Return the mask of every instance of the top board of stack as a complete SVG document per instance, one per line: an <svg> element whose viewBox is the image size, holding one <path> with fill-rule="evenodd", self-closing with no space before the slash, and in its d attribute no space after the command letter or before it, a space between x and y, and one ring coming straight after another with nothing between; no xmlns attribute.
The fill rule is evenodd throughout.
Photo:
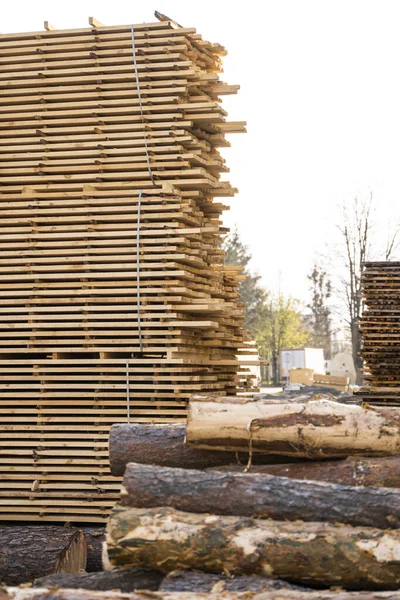
<svg viewBox="0 0 400 600"><path fill-rule="evenodd" d="M239 86L221 82L223 46L203 40L194 28L183 28L157 12L158 22L106 27L91 18L89 28L62 31L47 25L46 31L0 35L0 428L0 519L39 518L46 520L104 520L118 490L118 482L108 474L107 430L114 421L163 422L185 419L187 401L192 393L236 394L251 391L252 377L249 368L258 351L243 331L243 309L237 289L242 275L235 267L225 267L221 241L225 232L220 216L226 207L220 199L233 196L236 190L220 176L228 170L218 148L230 146L225 134L245 132L245 122L227 122L220 96L237 93Z"/></svg>

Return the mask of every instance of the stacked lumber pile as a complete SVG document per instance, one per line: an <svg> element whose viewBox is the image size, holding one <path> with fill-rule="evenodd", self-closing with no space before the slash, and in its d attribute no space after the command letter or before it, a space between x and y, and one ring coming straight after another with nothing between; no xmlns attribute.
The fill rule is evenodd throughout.
<svg viewBox="0 0 400 600"><path fill-rule="evenodd" d="M148 425L116 424L110 430L110 459L112 472L120 474L125 470L120 502L114 509L108 523L104 568L131 568L148 569L168 576L164 582L178 582L179 589L193 593L232 591L228 598L236 598L234 590L253 591L252 584L269 593L259 598L269 598L273 586L293 585L290 598L302 598L307 586L310 598L330 597L328 592L311 590L334 586L345 590L335 597L352 598L380 598L372 590L400 590L400 497L398 492L400 468L400 412L398 408L349 405L322 398L303 403L195 396L190 400L187 424ZM286 598L284 588L279 598Z"/></svg>
<svg viewBox="0 0 400 600"><path fill-rule="evenodd" d="M228 170L218 148L229 146L226 134L246 131L243 122L228 122L219 97L239 90L219 80L225 48L203 40L194 28L183 28L158 13L159 22L106 28L91 17L89 29L57 31L47 24L44 32L0 34L0 520L103 522L118 497L119 483L108 471L107 441L110 424L121 422L171 422L185 419L188 398L195 393L246 394L252 387L251 360L241 366L241 355L257 357L255 347L243 332L243 309L238 296L239 270L223 266L221 213L227 208L221 201L237 191L220 176Z"/></svg>
<svg viewBox="0 0 400 600"><path fill-rule="evenodd" d="M355 393L355 398L359 401L366 402L376 405L398 406L400 402L400 338L399 334L400 316L400 262L368 262L363 265L362 277L361 281L363 294L364 308L361 322L362 344L362 355L364 362L364 378L365 386Z"/></svg>

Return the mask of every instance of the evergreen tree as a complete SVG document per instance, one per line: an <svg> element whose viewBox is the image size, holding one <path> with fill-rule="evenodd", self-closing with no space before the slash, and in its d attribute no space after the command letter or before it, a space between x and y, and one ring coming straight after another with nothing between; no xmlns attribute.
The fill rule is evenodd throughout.
<svg viewBox="0 0 400 600"><path fill-rule="evenodd" d="M228 266L241 266L246 277L240 284L239 291L241 300L245 305L245 312L244 329L250 332L252 336L256 339L265 315L265 303L268 297L268 293L260 284L261 276L251 273L249 269L249 264L251 260L251 256L246 245L245 246L241 240L238 232L236 228L232 234L226 237L222 246L225 253L225 264Z"/></svg>
<svg viewBox="0 0 400 600"><path fill-rule="evenodd" d="M319 266L315 264L311 272L308 276L310 282L311 302L306 306L311 310L311 315L308 319L308 323L310 328L310 338L309 343L318 348L323 348L325 359L331 359L331 310L328 304L332 294L332 287L331 282L326 272Z"/></svg>

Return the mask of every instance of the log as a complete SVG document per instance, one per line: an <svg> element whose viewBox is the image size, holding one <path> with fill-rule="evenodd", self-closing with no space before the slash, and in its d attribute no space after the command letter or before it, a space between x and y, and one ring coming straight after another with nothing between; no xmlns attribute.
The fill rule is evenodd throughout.
<svg viewBox="0 0 400 600"><path fill-rule="evenodd" d="M194 396L189 404L186 442L188 446L205 449L234 450L250 450L254 452L272 453L314 459L341 457L352 455L371 456L387 456L400 454L400 408L395 408L348 405L328 400L318 400L305 403L275 403L259 401L245 401L241 398L221 398L202 396Z"/></svg>
<svg viewBox="0 0 400 600"><path fill-rule="evenodd" d="M223 572L235 575L258 575L282 579L295 583L317 586L340 586L350 589L397 589L400 585L400 530L383 531L375 528L342 526L313 522L309 523L262 520L243 517L222 516L187 513L165 507L154 509L137 509L118 506L114 508L107 526L107 547L109 563L115 566L132 566L169 572L179 569L198 570L217 573Z"/></svg>
<svg viewBox="0 0 400 600"><path fill-rule="evenodd" d="M293 520L338 522L358 526L371 526L383 529L390 528L400 528L400 494L394 489L349 486L322 482L302 481L262 474L175 469L130 463L127 467L121 491L121 505L139 508L152 508L166 506L187 512L242 516L252 516L258 518L270 518L278 520Z"/></svg>
<svg viewBox="0 0 400 600"><path fill-rule="evenodd" d="M240 461L245 466L248 460L248 453L242 453L238 455L234 452L217 452L185 447L184 443L186 432L186 426L182 424L154 425L140 424L123 424L114 424L110 430L109 445L110 467L113 476L123 476L127 463L132 462L144 464L154 464L160 466L201 469ZM281 457L264 456L259 458L263 462L283 462Z"/></svg>
<svg viewBox="0 0 400 600"><path fill-rule="evenodd" d="M190 571L175 571L166 576L160 586L159 590L165 592L211 592L214 590L221 592L254 592L286 589L304 591L312 591L312 589L294 585L282 580L263 577L253 575L249 576L228 577L227 575L220 575L209 573Z"/></svg>
<svg viewBox="0 0 400 600"><path fill-rule="evenodd" d="M37 578L54 573L79 573L86 565L86 541L83 532L79 529L56 526L7 526L0 526L0 582L7 585L19 585L23 583L30 582Z"/></svg>
<svg viewBox="0 0 400 600"><path fill-rule="evenodd" d="M108 591L113 590L118 590L125 593L142 589L151 590L158 590L164 575L159 572L133 568L126 568L124 569L116 569L94 573L73 574L61 573L46 576L35 580L33 584L34 587L52 587L56 586L62 588L75 589L98 590Z"/></svg>
<svg viewBox="0 0 400 600"><path fill-rule="evenodd" d="M387 487L400 488L400 456L391 457L365 458L350 457L343 459L283 464L265 465L251 465L249 473L267 474L292 478L292 479L322 481L357 486ZM213 467L209 470L244 472L244 466L235 464Z"/></svg>
<svg viewBox="0 0 400 600"><path fill-rule="evenodd" d="M86 571L90 573L93 572L97 572L102 570L102 551L103 543L105 540L105 527L82 527L83 531L85 535L87 544L87 558Z"/></svg>
<svg viewBox="0 0 400 600"><path fill-rule="evenodd" d="M151 592L147 591L125 594L113 591L107 592L107 600L241 600L400 600L400 591L375 592L371 591L366 592L322 591L304 592L292 590L276 590L264 592L220 592L216 591L212 593L204 592ZM2 589L0 593L1 600L104 600L104 592L80 589L30 588L23 589L10 587Z"/></svg>

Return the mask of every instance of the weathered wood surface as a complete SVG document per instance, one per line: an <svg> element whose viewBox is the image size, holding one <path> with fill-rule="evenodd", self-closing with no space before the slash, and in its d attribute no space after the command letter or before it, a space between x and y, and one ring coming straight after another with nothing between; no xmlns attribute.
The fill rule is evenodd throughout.
<svg viewBox="0 0 400 600"><path fill-rule="evenodd" d="M252 575L253 576L244 576L230 577L226 575L220 575L209 573L193 571L175 571L166 576L161 583L159 590L165 592L211 592L214 590L221 592L255 592L285 589L304 591L311 591L311 588L306 588L302 586L297 586L282 580Z"/></svg>
<svg viewBox="0 0 400 600"><path fill-rule="evenodd" d="M349 486L322 482L292 480L288 478L264 474L241 473L176 469L131 463L127 467L121 491L121 505L139 508L153 508L165 506L188 512L244 516L282 520L293 520L338 522L359 526L370 526L382 528L400 528L400 493L393 489Z"/></svg>
<svg viewBox="0 0 400 600"><path fill-rule="evenodd" d="M144 589L153 591L158 589L163 578L163 574L159 572L133 568L126 568L124 569L116 569L94 573L73 574L59 573L40 578L34 581L34 587L41 587L43 588L56 586L60 588L71 589L102 590L105 591L114 590L118 590L125 593Z"/></svg>
<svg viewBox="0 0 400 600"><path fill-rule="evenodd" d="M340 586L350 589L396 589L400 587L400 530L383 531L375 528L342 526L323 523L268 521L243 517L222 516L186 513L169 508L143 509L116 507L111 515L107 529L107 545L110 564L117 566L133 566L170 572L178 569L199 570L217 573L222 571L234 574L269 576L301 584L319 586Z"/></svg>
<svg viewBox="0 0 400 600"><path fill-rule="evenodd" d="M343 404L326 400L318 400L305 403L274 403L263 401L245 401L235 398L217 398L194 396L190 402L186 438L187 446L208 449L235 450L248 450L316 459L354 455L369 456L387 456L400 454L400 408L366 407Z"/></svg>
<svg viewBox="0 0 400 600"><path fill-rule="evenodd" d="M239 600L371 600L400 600L400 591L388 591L384 592L374 591L362 592L324 591L302 592L292 590L275 590L264 592L223 592L215 591L211 593L207 592L151 592L147 591L132 593L121 593L114 591L107 592L107 600ZM0 600L104 600L104 592L78 589L14 588L3 588L0 592Z"/></svg>
<svg viewBox="0 0 400 600"><path fill-rule="evenodd" d="M116 476L120 476L124 474L126 466L129 462L133 462L145 464L152 464L169 467L190 468L201 469L240 461L243 469L248 460L248 453L224 452L218 452L185 447L184 443L186 432L186 424L170 424L164 425L142 424L131 424L123 423L113 425L110 430L109 449L111 473ZM255 458L255 462L282 462L282 458L266 455Z"/></svg>
<svg viewBox="0 0 400 600"><path fill-rule="evenodd" d="M248 471L250 473L268 474L302 480L310 480L358 486L387 487L400 488L400 456L391 457L366 458L358 457L350 457L343 459L295 463L267 465L252 465ZM236 463L227 465L214 467L209 469L227 472L244 472L245 467Z"/></svg>
<svg viewBox="0 0 400 600"><path fill-rule="evenodd" d="M86 567L86 540L82 531L74 528L67 528L56 526L32 526L0 526L0 583L8 585L18 585L49 574L62 572L71 573L77 573Z"/></svg>
<svg viewBox="0 0 400 600"><path fill-rule="evenodd" d="M87 557L86 570L88 573L102 571L102 551L103 543L105 540L105 527L82 527L86 538L87 546Z"/></svg>

